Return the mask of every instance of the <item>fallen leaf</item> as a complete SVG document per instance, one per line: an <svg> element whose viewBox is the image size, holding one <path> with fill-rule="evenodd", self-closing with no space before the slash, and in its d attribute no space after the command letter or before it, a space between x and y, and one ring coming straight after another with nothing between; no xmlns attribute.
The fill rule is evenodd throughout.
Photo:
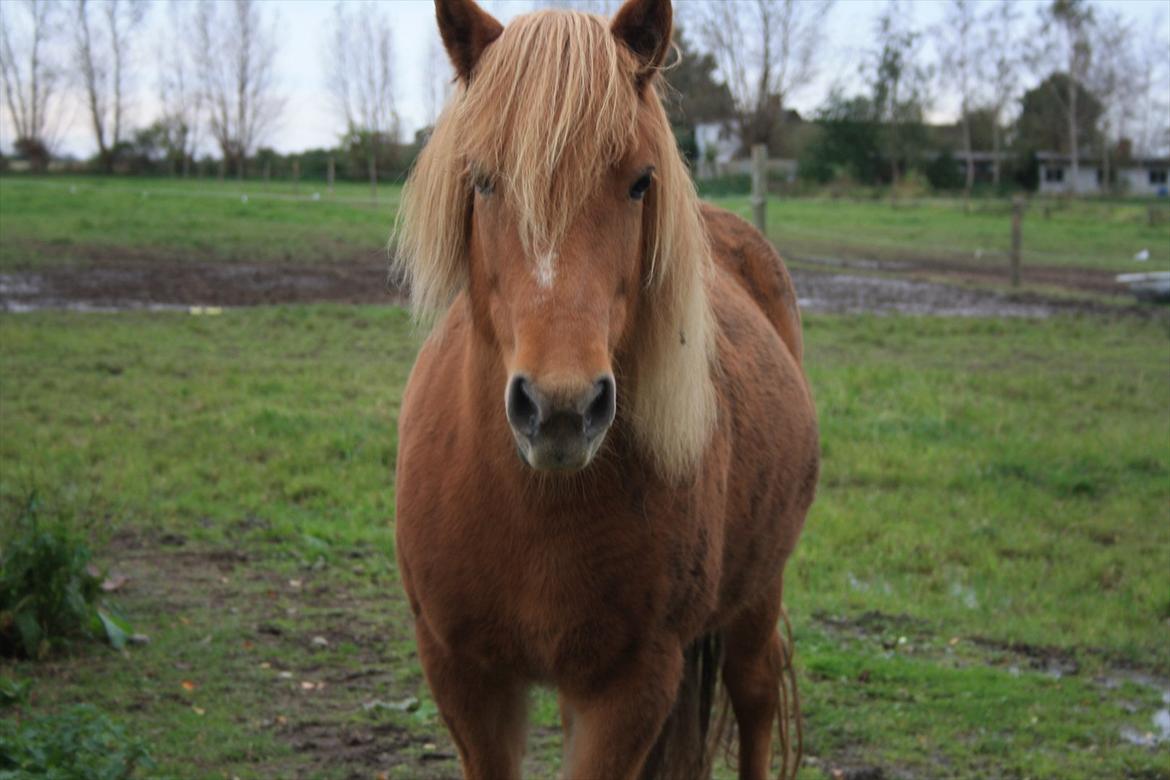
<svg viewBox="0 0 1170 780"><path fill-rule="evenodd" d="M202 716L205 714L205 709L197 706L193 706L193 710L197 715Z"/></svg>
<svg viewBox="0 0 1170 780"><path fill-rule="evenodd" d="M119 573L115 573L108 576L101 584L101 589L106 592L112 592L117 590L124 586L128 581L128 577Z"/></svg>
<svg viewBox="0 0 1170 780"><path fill-rule="evenodd" d="M193 681L189 680L183 680L181 683L181 687L185 690L189 692L196 690L197 686Z"/></svg>

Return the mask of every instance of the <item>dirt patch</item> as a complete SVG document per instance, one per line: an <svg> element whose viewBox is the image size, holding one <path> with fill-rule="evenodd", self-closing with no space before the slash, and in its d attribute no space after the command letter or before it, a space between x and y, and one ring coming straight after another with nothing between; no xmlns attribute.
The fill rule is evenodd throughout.
<svg viewBox="0 0 1170 780"><path fill-rule="evenodd" d="M1040 318L1051 316L1068 307L1055 300L1036 299L1023 301L992 291L973 289L926 281L878 276L795 269L792 273L798 292L801 308L805 311L844 314L874 313L966 317L992 316L1001 317Z"/></svg>
<svg viewBox="0 0 1170 780"><path fill-rule="evenodd" d="M116 265L98 265L79 269L55 268L31 272L11 272L0 274L0 310L17 312L49 308L63 308L87 311L109 311L140 308L168 309L195 306L241 306L332 301L354 303L400 303L402 295L390 286L386 263L351 263L310 266L299 264L234 265L203 263L133 263Z"/></svg>
<svg viewBox="0 0 1170 780"><path fill-rule="evenodd" d="M403 304L404 292L390 283L387 263L381 260L351 261L314 265L291 263L249 264L149 261L137 257L124 263L104 260L79 268L58 268L0 273L0 311L21 312L49 309L96 311L185 309L196 306L244 306L330 302L365 304ZM793 275L804 311L846 314L864 313L948 316L979 316L1041 318L1063 312L1108 314L1153 312L1153 306L1119 306L1089 301L1064 300L1031 293L1017 294L959 286L932 281L836 271L794 268Z"/></svg>
<svg viewBox="0 0 1170 780"><path fill-rule="evenodd" d="M117 571L128 579L116 596L134 617L135 627L150 634L166 624L188 636L188 643L207 650L162 662L161 668L195 680L201 689L219 676L246 693L240 701L240 729L270 734L290 748L291 755L263 760L250 767L265 777L309 778L344 768L343 777L367 780L395 770L421 780L457 777L457 756L439 722L411 719L406 707L377 709L369 703L414 701L420 681L404 649L412 637L399 589L383 573L370 580L384 553L364 548L347 549L330 566L288 566L265 552L203 547L176 534L121 534L114 536L107 553ZM166 698L127 703L132 708L191 705L178 691ZM201 703L210 708L226 704L213 697ZM109 662L107 655L94 653L95 663ZM150 643L136 654L156 652Z"/></svg>

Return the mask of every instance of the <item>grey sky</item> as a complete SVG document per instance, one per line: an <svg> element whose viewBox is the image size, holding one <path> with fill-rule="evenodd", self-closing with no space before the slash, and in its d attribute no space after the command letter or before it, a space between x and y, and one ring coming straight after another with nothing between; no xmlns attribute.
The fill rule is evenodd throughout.
<svg viewBox="0 0 1170 780"><path fill-rule="evenodd" d="M334 144L343 126L324 88L323 48L334 6L330 0L264 0L264 12L276 16L280 35L278 70L282 93L287 96L287 107L280 122L266 142L283 152ZM431 0L384 0L379 4L393 21L398 66L395 94L406 137L427 120L426 61L430 52L439 46ZM822 102L833 82L856 83L858 63L869 46L874 19L887 0L839 0L829 18L823 62L818 77L792 97L792 105L807 114ZM157 75L151 66L159 59L153 50L168 37L165 2L153 0L146 33L139 40L132 125L147 125L157 114ZM1116 9L1136 22L1143 35L1154 29L1170 41L1170 0L1097 0L1096 5ZM60 132L59 150L81 156L92 154L95 146L90 136L79 91L74 87L65 101L71 108ZM928 27L940 21L945 5L944 0L910 0L907 6L919 27ZM533 9L531 0L488 0L482 4L502 22ZM953 118L956 102L940 93L932 105L931 118L938 120ZM1029 28L1042 0L1024 0L1023 5ZM11 149L11 125L4 108L2 142L5 149ZM680 20L685 27L688 12L686 0L676 3ZM1170 71L1170 49L1166 67ZM983 5L996 0L979 0Z"/></svg>

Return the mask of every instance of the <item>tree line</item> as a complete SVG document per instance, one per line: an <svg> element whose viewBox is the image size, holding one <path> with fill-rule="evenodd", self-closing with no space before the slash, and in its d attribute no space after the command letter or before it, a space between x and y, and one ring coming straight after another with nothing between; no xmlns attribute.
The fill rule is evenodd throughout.
<svg viewBox="0 0 1170 780"><path fill-rule="evenodd" d="M1158 30L1142 30L1115 10L1083 0L1050 0L1036 7L1013 0L945 0L943 18L930 28L919 26L907 0L889 0L870 29L868 46L851 57L855 71L838 80L811 118L793 112L791 102L821 74L832 29L834 0L709 0L678 5L678 61L665 73L667 104L683 151L697 158L696 127L716 122L725 126L743 154L752 144L766 143L774 157L799 157L801 175L812 180L898 185L904 175L926 174L934 184L972 191L975 181L975 152L990 152L994 184L1005 178L1005 152L1060 151L1070 156L1074 176L1086 152L1102 161L1107 170L1126 154L1151 153L1170 144L1170 128L1166 123L1170 46ZM286 108L275 66L280 40L275 20L260 0L169 2L163 9L144 0L11 0L0 5L0 83L15 136L15 153L37 168L46 166L66 113L83 114L97 149L90 166L103 171L147 169L185 175L211 164L221 176L270 175L290 161L264 146ZM404 141L395 100L397 76L392 6L338 1L322 34L320 64L341 130L336 148L308 153L296 161L305 176L339 165L338 175L368 179L375 191L380 176L401 174L426 136L425 130ZM422 67L427 115L433 122L449 90L443 54L433 42ZM947 138L926 121L945 95L955 99L958 118ZM132 126L138 87L154 90L159 113L145 128ZM616 11L618 0L536 0L535 6L567 6L604 13ZM150 13L165 13L159 42L145 40L146 20ZM138 78L146 60L152 60L153 85ZM1014 163L1010 173L1027 181L1028 166Z"/></svg>

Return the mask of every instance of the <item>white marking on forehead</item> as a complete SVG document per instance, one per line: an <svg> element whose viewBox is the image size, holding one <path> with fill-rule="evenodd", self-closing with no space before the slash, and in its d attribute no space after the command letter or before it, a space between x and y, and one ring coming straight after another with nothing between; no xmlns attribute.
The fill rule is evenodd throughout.
<svg viewBox="0 0 1170 780"><path fill-rule="evenodd" d="M555 252L551 251L542 252L538 257L534 267L534 276L539 286L546 289L551 288L555 278L555 269L554 262L556 258Z"/></svg>

